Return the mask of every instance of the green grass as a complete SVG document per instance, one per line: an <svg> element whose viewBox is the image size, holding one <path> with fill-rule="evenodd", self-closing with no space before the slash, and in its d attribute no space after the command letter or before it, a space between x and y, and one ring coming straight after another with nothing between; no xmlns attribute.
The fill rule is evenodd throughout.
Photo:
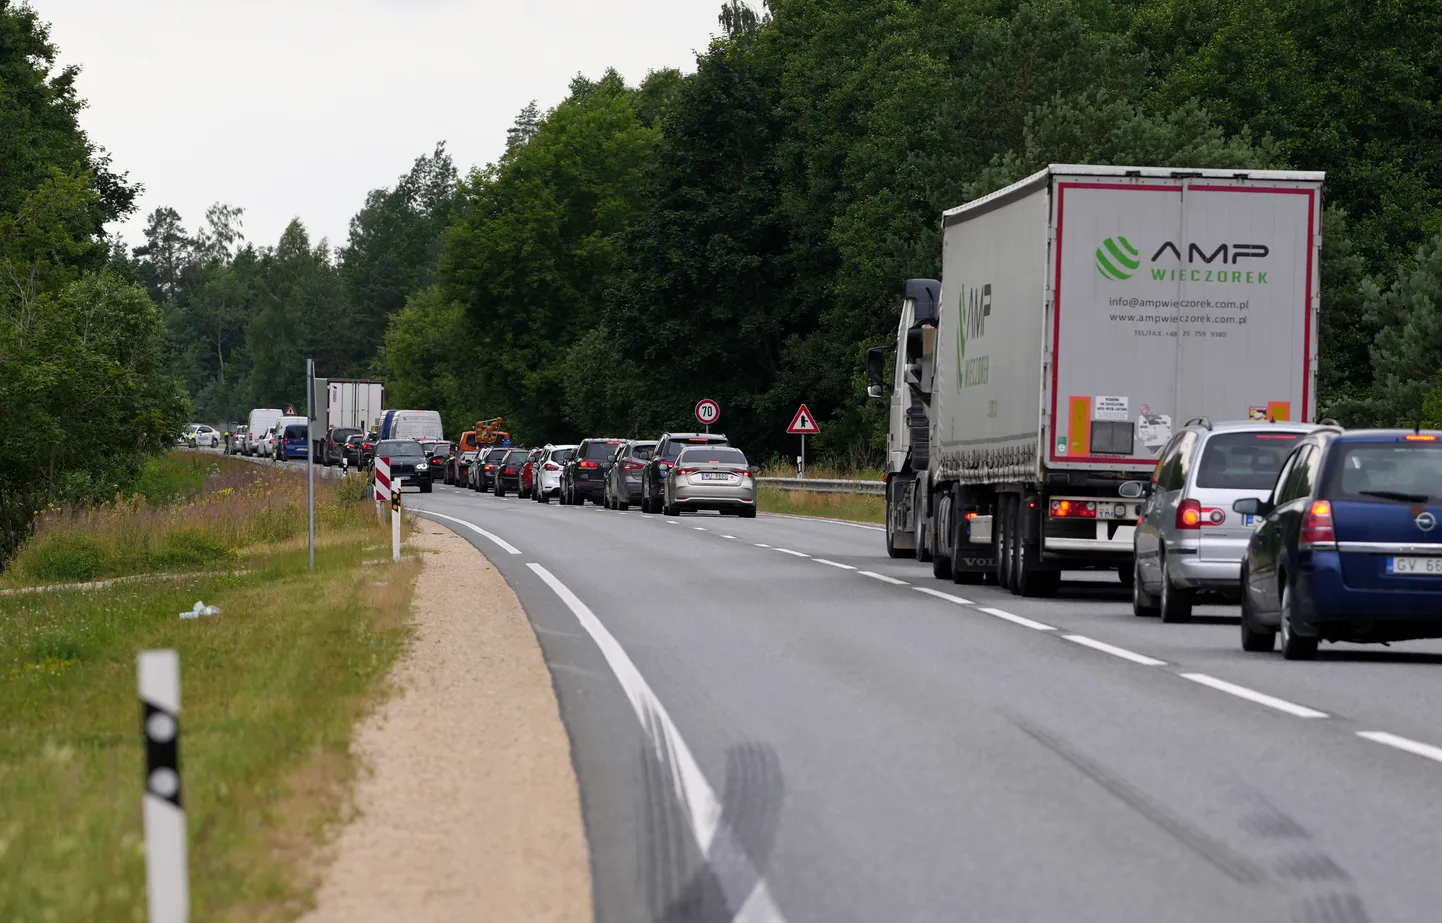
<svg viewBox="0 0 1442 923"><path fill-rule="evenodd" d="M134 660L141 649L172 648L179 651L182 675L181 764L188 821L193 920L290 920L304 910L314 883L308 861L327 824L341 816L354 770L348 749L355 720L383 694L384 678L407 639L410 588L419 565L409 558L400 565L362 566L389 545L388 531L378 527L367 503L336 511L318 536L317 571L308 573L304 538L257 531L252 541L226 549L242 561L243 571L108 586L104 589L0 596L0 870L0 921L142 921L145 917L145 883L140 801L144 774ZM54 574L95 570L91 559L110 547L52 523L42 559ZM153 533L152 559L190 568L214 560L212 535L179 528ZM177 618L198 600L221 607L221 615L193 620ZM147 506L135 514L154 526L154 510Z"/></svg>
<svg viewBox="0 0 1442 923"><path fill-rule="evenodd" d="M758 508L763 512L815 516L881 524L885 522L885 497L881 496L787 490L762 486L758 495Z"/></svg>
<svg viewBox="0 0 1442 923"><path fill-rule="evenodd" d="M194 495L202 489L208 477L220 472L222 464L233 464L234 460L176 450L172 450L164 455L148 460L134 486L133 492L138 494L151 504L165 504Z"/></svg>

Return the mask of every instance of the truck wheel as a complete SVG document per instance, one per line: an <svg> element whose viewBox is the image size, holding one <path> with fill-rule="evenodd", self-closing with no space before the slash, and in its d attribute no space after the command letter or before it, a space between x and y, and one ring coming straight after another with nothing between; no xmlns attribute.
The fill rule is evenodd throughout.
<svg viewBox="0 0 1442 923"><path fill-rule="evenodd" d="M928 541L928 531L918 515L914 535L915 555L917 560L923 563L934 562L934 550Z"/></svg>
<svg viewBox="0 0 1442 923"><path fill-rule="evenodd" d="M1010 564L1010 529L1011 497L1001 496L998 501L993 524L997 554L996 577L997 586L1009 590L1011 573Z"/></svg>
<svg viewBox="0 0 1442 923"><path fill-rule="evenodd" d="M895 559L911 556L915 553L907 549L896 548L895 538L893 509L895 505L893 498L894 481L888 480L886 484L886 513L885 540L886 550L889 558Z"/></svg>

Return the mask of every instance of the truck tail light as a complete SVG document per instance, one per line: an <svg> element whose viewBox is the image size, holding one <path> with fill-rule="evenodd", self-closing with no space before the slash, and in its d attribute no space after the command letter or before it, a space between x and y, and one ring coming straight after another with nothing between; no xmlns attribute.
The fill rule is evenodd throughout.
<svg viewBox="0 0 1442 923"><path fill-rule="evenodd" d="M1328 500L1317 500L1312 503L1303 518L1299 534L1299 548L1311 550L1336 550L1336 537L1331 505Z"/></svg>
<svg viewBox="0 0 1442 923"><path fill-rule="evenodd" d="M1079 518L1096 519L1096 506L1095 502L1064 500L1052 500L1050 504L1051 515L1056 518Z"/></svg>

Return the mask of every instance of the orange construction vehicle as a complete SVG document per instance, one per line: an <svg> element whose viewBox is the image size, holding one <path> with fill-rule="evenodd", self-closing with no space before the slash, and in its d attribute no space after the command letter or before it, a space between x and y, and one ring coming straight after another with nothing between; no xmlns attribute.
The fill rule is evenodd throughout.
<svg viewBox="0 0 1442 923"><path fill-rule="evenodd" d="M458 452L474 451L499 445L510 445L510 434L499 429L500 424L504 422L502 417L492 419L477 421L473 429L462 434L459 444Z"/></svg>

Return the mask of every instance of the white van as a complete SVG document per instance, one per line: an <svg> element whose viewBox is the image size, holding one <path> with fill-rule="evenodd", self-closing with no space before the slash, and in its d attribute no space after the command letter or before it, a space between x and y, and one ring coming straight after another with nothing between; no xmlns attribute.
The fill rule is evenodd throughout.
<svg viewBox="0 0 1442 923"><path fill-rule="evenodd" d="M245 444L242 448L242 454L249 456L255 456L263 454L263 448L264 438L267 432L275 427L285 414L281 409L253 409L250 413Z"/></svg>
<svg viewBox="0 0 1442 923"><path fill-rule="evenodd" d="M380 435L381 439L444 439L441 417L438 412L426 410L393 410L384 412L382 416Z"/></svg>

